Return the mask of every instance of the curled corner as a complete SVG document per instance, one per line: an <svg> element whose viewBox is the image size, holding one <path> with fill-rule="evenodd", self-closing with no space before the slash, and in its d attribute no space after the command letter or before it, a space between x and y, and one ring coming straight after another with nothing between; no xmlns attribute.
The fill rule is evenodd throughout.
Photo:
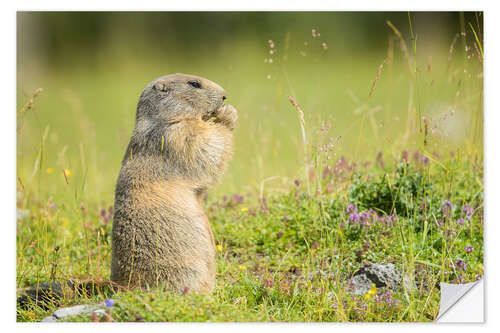
<svg viewBox="0 0 500 333"><path fill-rule="evenodd" d="M464 284L455 284L441 283L441 291L440 310L436 320L438 322L461 323L480 323L484 322L484 284L483 279L475 282Z"/></svg>

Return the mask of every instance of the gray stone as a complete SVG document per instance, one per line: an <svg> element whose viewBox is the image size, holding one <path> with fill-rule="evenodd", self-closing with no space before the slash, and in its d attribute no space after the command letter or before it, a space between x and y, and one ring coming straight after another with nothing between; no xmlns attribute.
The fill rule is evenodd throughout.
<svg viewBox="0 0 500 333"><path fill-rule="evenodd" d="M98 309L92 312L100 316L105 314L105 310L103 309Z"/></svg>
<svg viewBox="0 0 500 333"><path fill-rule="evenodd" d="M359 270L355 272L351 280L351 292L356 295L360 295L365 294L372 288L372 284L374 284L376 288L380 288L385 287L394 289L401 284L401 273L394 264L381 264L375 263L368 265L362 266Z"/></svg>
<svg viewBox="0 0 500 333"><path fill-rule="evenodd" d="M52 314L58 319L64 318L70 316L74 316L89 313L97 309L97 307L96 306L86 305L78 305L76 306L58 309Z"/></svg>
<svg viewBox="0 0 500 333"><path fill-rule="evenodd" d="M46 317L40 322L57 322L57 318L55 316L51 315L51 316Z"/></svg>

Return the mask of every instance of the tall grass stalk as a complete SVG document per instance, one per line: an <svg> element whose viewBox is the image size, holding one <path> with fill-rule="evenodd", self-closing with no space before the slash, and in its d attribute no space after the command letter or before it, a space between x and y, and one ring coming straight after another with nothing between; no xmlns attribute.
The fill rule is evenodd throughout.
<svg viewBox="0 0 500 333"><path fill-rule="evenodd" d="M308 194L311 195L310 183L309 176L309 163L307 155L308 149L308 144L306 134L305 126L304 113L300 107L299 103L292 97L288 95L288 98L291 103L295 108L298 114L299 118L299 122L301 130L303 147L304 152L305 174L305 179L307 184Z"/></svg>

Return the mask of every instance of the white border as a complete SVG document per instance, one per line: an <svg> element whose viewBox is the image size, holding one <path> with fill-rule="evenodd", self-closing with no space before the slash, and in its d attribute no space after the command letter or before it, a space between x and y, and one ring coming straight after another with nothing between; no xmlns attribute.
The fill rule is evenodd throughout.
<svg viewBox="0 0 500 333"><path fill-rule="evenodd" d="M43 331L76 330L115 330L134 331L142 329L163 331L184 328L196 330L231 331L242 331L260 329L282 329L287 331L302 331L312 325L314 330L330 331L342 329L353 331L365 328L370 330L399 331L403 328L407 330L438 330L447 329L467 332L491 328L499 323L498 309L494 304L500 294L497 256L499 243L495 238L500 237L500 219L496 207L500 198L498 154L500 105L498 99L498 90L500 74L498 61L493 59L500 59L498 38L500 16L495 10L495 1L436 1L422 0L403 3L402 1L344 1L340 2L324 1L290 1L282 2L266 0L256 0L239 4L234 1L213 0L209 1L192 0L175 3L171 1L135 1L123 0L115 3L92 0L75 3L60 0L48 2L32 1L3 2L1 14L2 50L1 57L2 127L0 131L2 147L1 180L2 187L0 200L2 211L2 251L5 268L1 277L2 297L2 307L0 311L6 329L26 331L39 330ZM485 215L486 219L485 234L486 325L420 324L308 324L235 324L216 324L210 325L190 324L149 324L145 327L132 324L110 325L59 324L55 325L27 324L15 324L15 317L15 177L16 149L15 145L16 75L16 10L123 10L132 11L155 10L291 10L295 11L312 10L362 11L371 10L383 11L454 10L466 11L485 10L485 147L486 151L485 158Z"/></svg>

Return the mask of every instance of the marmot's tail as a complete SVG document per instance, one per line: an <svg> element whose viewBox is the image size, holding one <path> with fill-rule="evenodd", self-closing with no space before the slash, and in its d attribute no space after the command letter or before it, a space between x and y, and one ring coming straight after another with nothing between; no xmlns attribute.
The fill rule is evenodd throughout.
<svg viewBox="0 0 500 333"><path fill-rule="evenodd" d="M41 283L36 286L20 289L20 295L17 299L18 308L22 309L26 309L32 306L37 306L46 310L55 305L58 305L61 300L71 298L75 296L80 296L85 295L89 296L97 294L104 294L107 296L111 296L117 288L113 286L112 282L108 281L103 282L87 281L83 282L81 281L77 282L72 280L65 282Z"/></svg>

